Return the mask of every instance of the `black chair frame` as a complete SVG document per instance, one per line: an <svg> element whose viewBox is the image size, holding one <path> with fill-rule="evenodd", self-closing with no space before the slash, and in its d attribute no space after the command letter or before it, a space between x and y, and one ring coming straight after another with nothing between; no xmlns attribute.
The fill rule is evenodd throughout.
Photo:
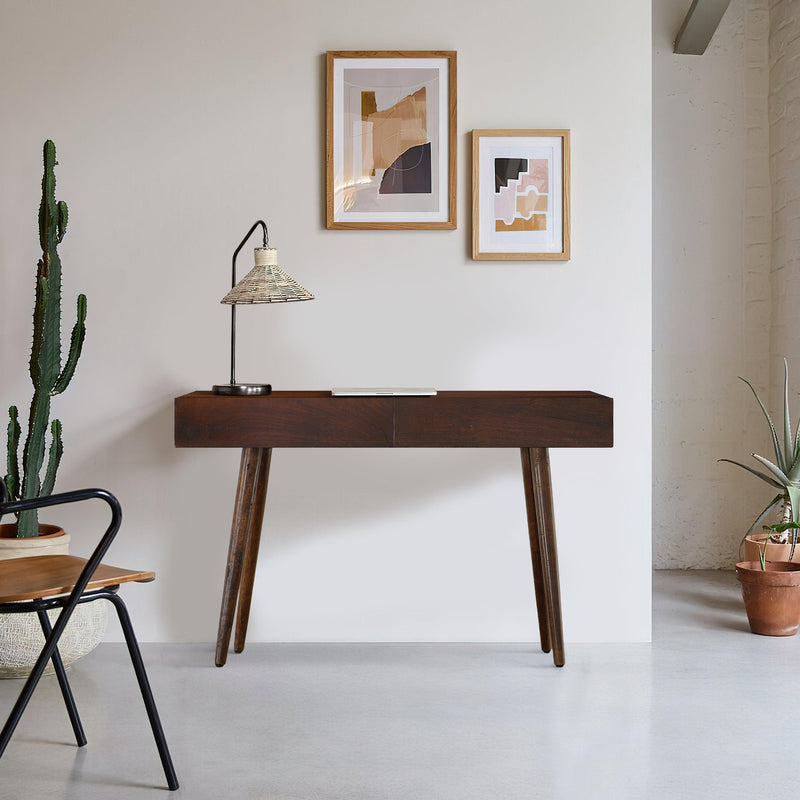
<svg viewBox="0 0 800 800"><path fill-rule="evenodd" d="M112 517L109 525L81 573L69 596L53 597L0 604L0 614L36 612L45 637L45 644L0 734L0 756L1 758L42 676L48 661L52 661L78 747L84 746L87 742L58 647L59 640L77 605L103 599L110 601L116 609L153 733L169 789L176 790L179 785L137 641L126 606L117 593L119 584L87 592L86 587L117 534L121 525L122 511L119 501L110 493L101 489L87 489L68 492L27 500L7 502L7 489L0 479L0 520L4 515L22 511L80 502L91 499L100 499L110 506ZM51 626L47 610L61 608L55 624Z"/></svg>

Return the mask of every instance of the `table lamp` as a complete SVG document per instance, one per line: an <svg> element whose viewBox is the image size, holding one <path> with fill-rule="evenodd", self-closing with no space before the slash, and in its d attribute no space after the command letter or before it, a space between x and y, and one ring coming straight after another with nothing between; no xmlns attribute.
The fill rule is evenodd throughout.
<svg viewBox="0 0 800 800"><path fill-rule="evenodd" d="M271 393L271 384L237 383L235 373L236 305L300 301L314 299L314 295L301 286L278 266L276 249L268 246L268 231L265 223L259 219L251 228L233 253L232 262L232 289L222 298L221 303L231 305L231 358L230 383L212 386L215 394L244 396L265 395ZM240 251L259 225L263 230L263 246L254 249L255 266L238 284L236 280L236 260Z"/></svg>

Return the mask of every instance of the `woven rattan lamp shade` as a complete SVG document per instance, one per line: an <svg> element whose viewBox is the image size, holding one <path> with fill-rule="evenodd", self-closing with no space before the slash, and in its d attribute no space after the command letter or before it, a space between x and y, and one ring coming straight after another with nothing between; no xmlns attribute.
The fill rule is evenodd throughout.
<svg viewBox="0 0 800 800"><path fill-rule="evenodd" d="M231 289L220 302L231 305L301 301L314 299L314 295L301 286L278 266L276 248L263 247L254 249L255 267Z"/></svg>

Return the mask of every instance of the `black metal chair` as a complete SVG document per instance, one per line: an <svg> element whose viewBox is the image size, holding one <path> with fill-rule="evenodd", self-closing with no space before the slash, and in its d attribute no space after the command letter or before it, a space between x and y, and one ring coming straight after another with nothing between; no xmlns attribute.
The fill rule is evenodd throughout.
<svg viewBox="0 0 800 800"><path fill-rule="evenodd" d="M0 479L0 516L25 510L73 503L95 498L105 501L111 509L112 519L100 542L88 560L68 555L36 556L0 561L0 610L2 614L36 612L45 636L45 644L0 734L0 758L4 752L49 660L52 661L78 746L83 747L87 741L58 648L59 639L77 605L101 599L110 600L117 612L170 790L176 790L179 785L127 608L117 593L120 584L131 581L146 582L154 579L154 573L126 570L102 564L102 560L120 528L122 511L118 500L109 492L99 489L88 489L57 494L30 500L9 502L5 485ZM62 608L55 624L51 626L47 610Z"/></svg>

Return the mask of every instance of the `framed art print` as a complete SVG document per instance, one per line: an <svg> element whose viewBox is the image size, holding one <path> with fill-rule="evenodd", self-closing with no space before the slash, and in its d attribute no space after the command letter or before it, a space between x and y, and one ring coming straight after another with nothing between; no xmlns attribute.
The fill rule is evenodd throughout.
<svg viewBox="0 0 800 800"><path fill-rule="evenodd" d="M472 134L473 156L473 228L472 257L476 260L568 260L570 256L570 132L566 130L474 130Z"/></svg>
<svg viewBox="0 0 800 800"><path fill-rule="evenodd" d="M327 178L326 223L328 228L401 229L429 228L454 229L456 225L456 53L451 51L340 51L327 53Z"/></svg>

